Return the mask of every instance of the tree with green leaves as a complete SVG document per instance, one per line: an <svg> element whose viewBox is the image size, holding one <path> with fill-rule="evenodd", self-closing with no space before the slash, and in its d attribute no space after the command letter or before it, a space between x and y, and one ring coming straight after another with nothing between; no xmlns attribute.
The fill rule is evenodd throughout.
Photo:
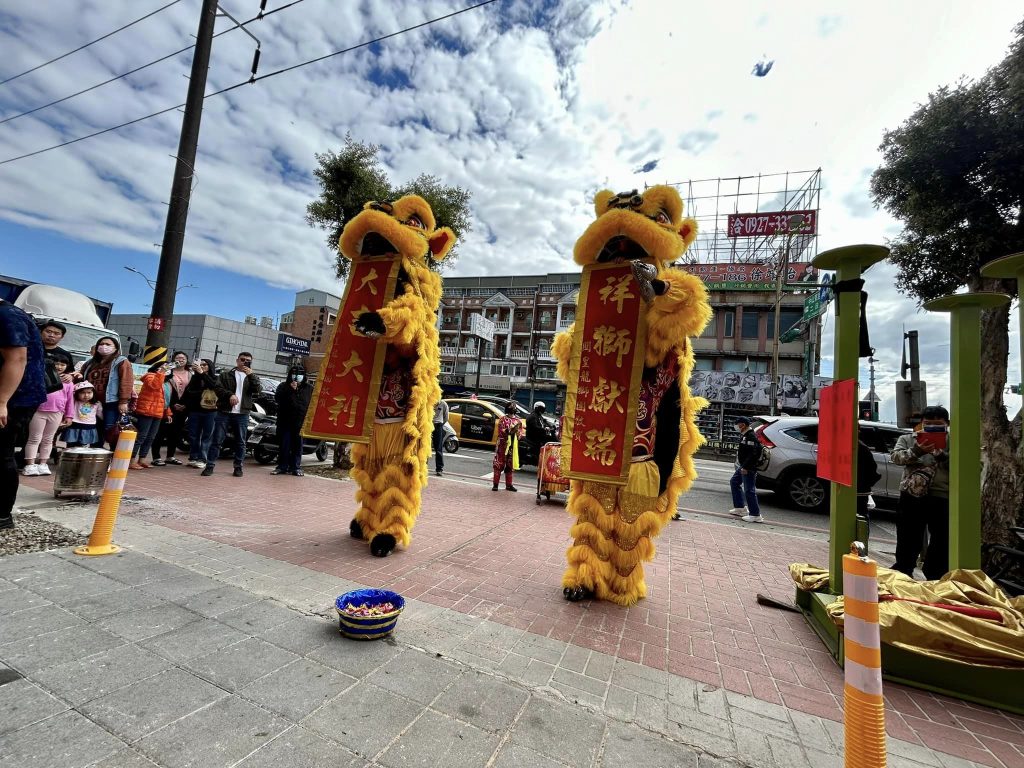
<svg viewBox="0 0 1024 768"><path fill-rule="evenodd" d="M870 179L874 201L904 223L904 230L891 244L891 259L898 267L897 288L922 303L965 287L973 291L991 291L1017 295L1016 281L984 279L979 272L986 262L1024 250L1024 89L1024 21L1015 28L1016 37L1005 59L977 81L965 81L938 89L899 128L885 133L881 147L883 162ZM985 543L1009 543L1011 525L1019 524L1024 496L1024 448L1021 441L1021 413L1011 422L1002 401L1007 378L1009 306L983 312L981 358L983 473L982 506L982 538Z"/></svg>
<svg viewBox="0 0 1024 768"><path fill-rule="evenodd" d="M392 201L406 194L417 194L424 198L432 208L438 226L450 226L458 239L471 229L469 208L470 192L460 187L446 185L436 176L425 174L394 188L379 160L380 145L361 143L349 134L345 136L343 149L336 153L330 151L316 155L319 166L314 172L321 189L320 196L307 206L306 220L309 225L325 230L328 248L336 255L336 270L339 278L344 279L348 272L348 261L338 253L339 238L346 223L361 211L366 201ZM457 244L443 264L452 264L457 257Z"/></svg>

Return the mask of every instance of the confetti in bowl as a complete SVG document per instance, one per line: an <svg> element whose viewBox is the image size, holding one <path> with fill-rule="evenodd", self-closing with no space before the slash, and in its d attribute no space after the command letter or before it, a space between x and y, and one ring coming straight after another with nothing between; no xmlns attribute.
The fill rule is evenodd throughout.
<svg viewBox="0 0 1024 768"><path fill-rule="evenodd" d="M339 618L339 631L348 638L364 640L378 639L389 635L394 629L405 604L404 599L395 592L377 589L360 589L343 594L336 599L335 605Z"/></svg>

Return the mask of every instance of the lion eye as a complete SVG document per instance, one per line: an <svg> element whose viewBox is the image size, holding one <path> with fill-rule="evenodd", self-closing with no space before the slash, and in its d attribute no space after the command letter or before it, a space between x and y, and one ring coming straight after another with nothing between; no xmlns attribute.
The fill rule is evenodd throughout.
<svg viewBox="0 0 1024 768"><path fill-rule="evenodd" d="M667 225L671 223L669 217L667 213L663 211L659 211L655 218L656 223L663 225Z"/></svg>
<svg viewBox="0 0 1024 768"><path fill-rule="evenodd" d="M425 226L418 216L412 214L405 222L406 225L412 226L418 229L425 229Z"/></svg>

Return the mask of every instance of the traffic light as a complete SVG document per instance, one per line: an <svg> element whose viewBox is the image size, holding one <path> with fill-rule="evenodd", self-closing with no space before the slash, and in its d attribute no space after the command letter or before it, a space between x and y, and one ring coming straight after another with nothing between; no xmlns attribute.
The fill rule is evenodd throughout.
<svg viewBox="0 0 1024 768"><path fill-rule="evenodd" d="M864 421L879 421L878 401L862 400L858 402L858 419Z"/></svg>

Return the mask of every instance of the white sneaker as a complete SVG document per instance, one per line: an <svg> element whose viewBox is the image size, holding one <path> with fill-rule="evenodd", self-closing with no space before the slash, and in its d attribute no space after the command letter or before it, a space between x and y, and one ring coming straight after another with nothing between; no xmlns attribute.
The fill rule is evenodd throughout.
<svg viewBox="0 0 1024 768"><path fill-rule="evenodd" d="M22 476L37 476L39 473L38 469L38 465L34 464L26 464L22 471Z"/></svg>
<svg viewBox="0 0 1024 768"><path fill-rule="evenodd" d="M735 516L741 517L748 514L746 507L741 507L737 508L733 508L729 510L729 514Z"/></svg>
<svg viewBox="0 0 1024 768"><path fill-rule="evenodd" d="M198 469L201 469L205 468L205 463L197 460L193 460L188 462L188 466Z"/></svg>
<svg viewBox="0 0 1024 768"><path fill-rule="evenodd" d="M742 521L750 523L762 523L762 517L760 514L756 515L751 515L747 515L742 517Z"/></svg>
<svg viewBox="0 0 1024 768"><path fill-rule="evenodd" d="M52 474L50 469L47 464L36 464L36 474L40 476L48 476Z"/></svg>

